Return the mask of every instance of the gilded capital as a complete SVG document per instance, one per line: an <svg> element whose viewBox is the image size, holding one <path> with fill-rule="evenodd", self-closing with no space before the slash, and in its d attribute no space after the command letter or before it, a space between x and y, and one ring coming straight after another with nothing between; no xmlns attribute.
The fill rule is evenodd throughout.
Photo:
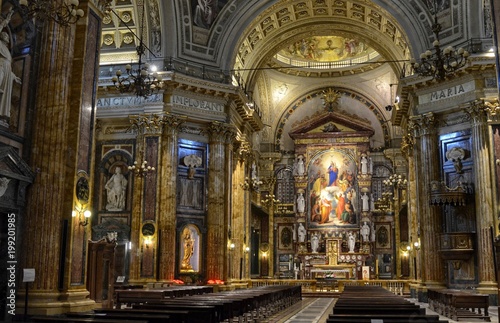
<svg viewBox="0 0 500 323"><path fill-rule="evenodd" d="M419 137L423 135L427 135L431 134L435 132L437 127L437 120L435 117L434 113L430 112L424 114L415 116L411 116L409 122L408 127L409 131L413 132L413 137Z"/></svg>
<svg viewBox="0 0 500 323"><path fill-rule="evenodd" d="M202 132L207 133L211 142L227 143L231 142L231 143L235 140L236 136L236 131L234 126L216 121L214 121L208 126L209 127Z"/></svg>
<svg viewBox="0 0 500 323"><path fill-rule="evenodd" d="M162 116L155 114L144 114L142 115L130 115L129 118L131 124L131 128L139 135L152 134L160 134L162 130Z"/></svg>
<svg viewBox="0 0 500 323"><path fill-rule="evenodd" d="M473 124L476 124L483 123L487 122L487 116L492 112L496 113L496 108L494 108L494 104L492 104L488 102L488 106L483 100L475 100L470 103L470 105L465 108L465 112L469 115L471 119Z"/></svg>
<svg viewBox="0 0 500 323"><path fill-rule="evenodd" d="M250 162L253 158L253 153L252 148L249 142L245 140L241 140L243 141L238 141L238 145L236 149L236 155L239 161L244 162Z"/></svg>

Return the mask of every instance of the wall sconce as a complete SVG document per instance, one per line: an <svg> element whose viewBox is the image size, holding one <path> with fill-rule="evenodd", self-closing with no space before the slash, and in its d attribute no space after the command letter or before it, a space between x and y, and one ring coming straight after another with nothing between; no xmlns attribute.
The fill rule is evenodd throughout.
<svg viewBox="0 0 500 323"><path fill-rule="evenodd" d="M404 241L406 242L401 242L400 246L400 250L401 250L403 256L406 257L408 256L410 251L411 251L411 246L408 242Z"/></svg>
<svg viewBox="0 0 500 323"><path fill-rule="evenodd" d="M267 259L268 253L267 251L263 251L262 253L262 257L263 259Z"/></svg>
<svg viewBox="0 0 500 323"><path fill-rule="evenodd" d="M149 247L152 243L152 236L145 236L144 239L144 243L146 246L146 248L150 248Z"/></svg>
<svg viewBox="0 0 500 323"><path fill-rule="evenodd" d="M413 245L415 250L420 250L421 247L420 240L416 240L418 241L415 241Z"/></svg>
<svg viewBox="0 0 500 323"><path fill-rule="evenodd" d="M232 251L235 249L235 245L232 241L229 245L229 250Z"/></svg>
<svg viewBox="0 0 500 323"><path fill-rule="evenodd" d="M72 216L73 218L78 217L79 224L82 226L87 226L89 222L88 221L88 220L91 216L91 211L89 210L84 209L83 205L79 210L76 206L75 208L72 212Z"/></svg>
<svg viewBox="0 0 500 323"><path fill-rule="evenodd" d="M246 246L244 249L245 254L246 253L249 253L250 249L250 247Z"/></svg>

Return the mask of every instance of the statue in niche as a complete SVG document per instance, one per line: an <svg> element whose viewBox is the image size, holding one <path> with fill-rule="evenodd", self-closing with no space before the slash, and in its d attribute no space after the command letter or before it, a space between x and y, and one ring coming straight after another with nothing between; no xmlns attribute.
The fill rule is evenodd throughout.
<svg viewBox="0 0 500 323"><path fill-rule="evenodd" d="M21 83L21 79L12 72L12 57L8 46L10 39L8 32L1 32L0 35L0 116L8 121L10 119L11 97L13 86L13 82ZM0 31L4 29L9 23L14 12L12 8L11 9L6 16L7 17L0 22Z"/></svg>
<svg viewBox="0 0 500 323"><path fill-rule="evenodd" d="M191 259L193 255L194 251L194 246L195 240L193 239L191 230L187 227L185 227L182 233L181 238L183 240L184 254L181 263L181 270L184 271L193 271L193 268L191 264Z"/></svg>
<svg viewBox="0 0 500 323"><path fill-rule="evenodd" d="M314 233L311 238L311 247L312 253L316 253L318 252L319 244L319 238L317 233Z"/></svg>
<svg viewBox="0 0 500 323"><path fill-rule="evenodd" d="M368 165L369 161L366 155L362 155L360 163L361 163L361 173L364 175L368 173Z"/></svg>
<svg viewBox="0 0 500 323"><path fill-rule="evenodd" d="M299 242L305 242L306 232L306 230L302 223L299 223L299 225L298 230L297 228L298 234Z"/></svg>
<svg viewBox="0 0 500 323"><path fill-rule="evenodd" d="M299 193L299 195L296 202L297 202L297 211L299 214L303 214L305 210L305 199L303 195L303 193Z"/></svg>
<svg viewBox="0 0 500 323"><path fill-rule="evenodd" d="M363 242L369 242L370 227L368 225L366 220L361 228L361 235L363 239Z"/></svg>
<svg viewBox="0 0 500 323"><path fill-rule="evenodd" d="M105 185L105 189L107 190L107 201L106 210L111 211L121 211L125 209L125 193L128 181L122 173L121 167L116 167L115 172L107 182Z"/></svg>
<svg viewBox="0 0 500 323"><path fill-rule="evenodd" d="M297 175L302 176L305 174L305 167L303 157L304 156L300 155L298 156L297 167Z"/></svg>
<svg viewBox="0 0 500 323"><path fill-rule="evenodd" d="M348 235L348 243L349 253L353 253L355 252L355 248L356 234L351 232L349 232Z"/></svg>

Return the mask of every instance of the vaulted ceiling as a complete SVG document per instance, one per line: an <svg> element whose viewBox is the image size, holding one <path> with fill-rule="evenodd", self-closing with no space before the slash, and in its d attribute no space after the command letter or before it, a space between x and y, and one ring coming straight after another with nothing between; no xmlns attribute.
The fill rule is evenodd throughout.
<svg viewBox="0 0 500 323"><path fill-rule="evenodd" d="M341 93L339 105L346 114L369 122L374 131L372 142L373 147L381 147L397 132L390 124L391 112L385 108L395 100L398 81L408 64L408 60L427 47L432 40L431 24L433 10L427 1L421 0L278 0L220 0L210 19L201 20L199 13L203 11L198 1L190 0L159 1L155 0L117 0L113 13L104 19L102 42L101 65L124 63L136 59L135 46L141 37L149 46L147 57L164 69L170 57L182 59L190 65L198 65L232 74L234 83L240 82L251 95L263 113L264 130L258 134L258 141L275 145L276 149L287 151L293 149L293 143L287 134L296 123L323 109L322 94L331 88ZM448 4L439 10L444 15L459 17L463 9L460 4ZM446 35L451 39L462 36L460 31ZM461 25L459 21L452 21L450 25Z"/></svg>

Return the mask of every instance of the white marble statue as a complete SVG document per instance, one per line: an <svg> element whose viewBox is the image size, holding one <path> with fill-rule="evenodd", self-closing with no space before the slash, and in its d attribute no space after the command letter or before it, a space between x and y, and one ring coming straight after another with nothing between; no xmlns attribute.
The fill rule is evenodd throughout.
<svg viewBox="0 0 500 323"><path fill-rule="evenodd" d="M351 232L349 232L348 235L348 243L349 253L354 253L355 246L355 242L356 238L355 234Z"/></svg>
<svg viewBox="0 0 500 323"><path fill-rule="evenodd" d="M115 172L108 181L105 185L107 192L107 201L106 210L111 211L120 211L125 209L125 193L128 181L122 173L121 167L116 167Z"/></svg>
<svg viewBox="0 0 500 323"><path fill-rule="evenodd" d="M363 239L363 242L368 242L369 240L370 227L368 225L366 220L361 228L361 235Z"/></svg>
<svg viewBox="0 0 500 323"><path fill-rule="evenodd" d="M297 228L298 234L299 242L305 242L306 232L306 230L302 223L299 223L299 225L298 230Z"/></svg>
<svg viewBox="0 0 500 323"><path fill-rule="evenodd" d="M318 233L314 233L311 238L311 247L312 253L316 253L318 252L319 244L319 238L317 234Z"/></svg>
<svg viewBox="0 0 500 323"><path fill-rule="evenodd" d="M0 116L10 118L11 101L11 97L13 86L13 82L21 83L21 79L12 72L12 57L8 46L10 39L8 32L1 32L0 35ZM5 19L0 22L0 31L4 29L9 23L14 12L12 8L8 13Z"/></svg>
<svg viewBox="0 0 500 323"><path fill-rule="evenodd" d="M360 162L361 164L361 173L363 174L367 174L368 172L368 158L364 155L363 155Z"/></svg>
<svg viewBox="0 0 500 323"><path fill-rule="evenodd" d="M366 192L361 196L362 204L362 211L369 211L369 197Z"/></svg>
<svg viewBox="0 0 500 323"><path fill-rule="evenodd" d="M304 156L300 155L298 156L297 167L297 175L302 176L305 174L305 167L303 157Z"/></svg>
<svg viewBox="0 0 500 323"><path fill-rule="evenodd" d="M303 195L303 193L299 193L299 196L297 198L297 212L300 213L304 213L305 211L305 199Z"/></svg>

